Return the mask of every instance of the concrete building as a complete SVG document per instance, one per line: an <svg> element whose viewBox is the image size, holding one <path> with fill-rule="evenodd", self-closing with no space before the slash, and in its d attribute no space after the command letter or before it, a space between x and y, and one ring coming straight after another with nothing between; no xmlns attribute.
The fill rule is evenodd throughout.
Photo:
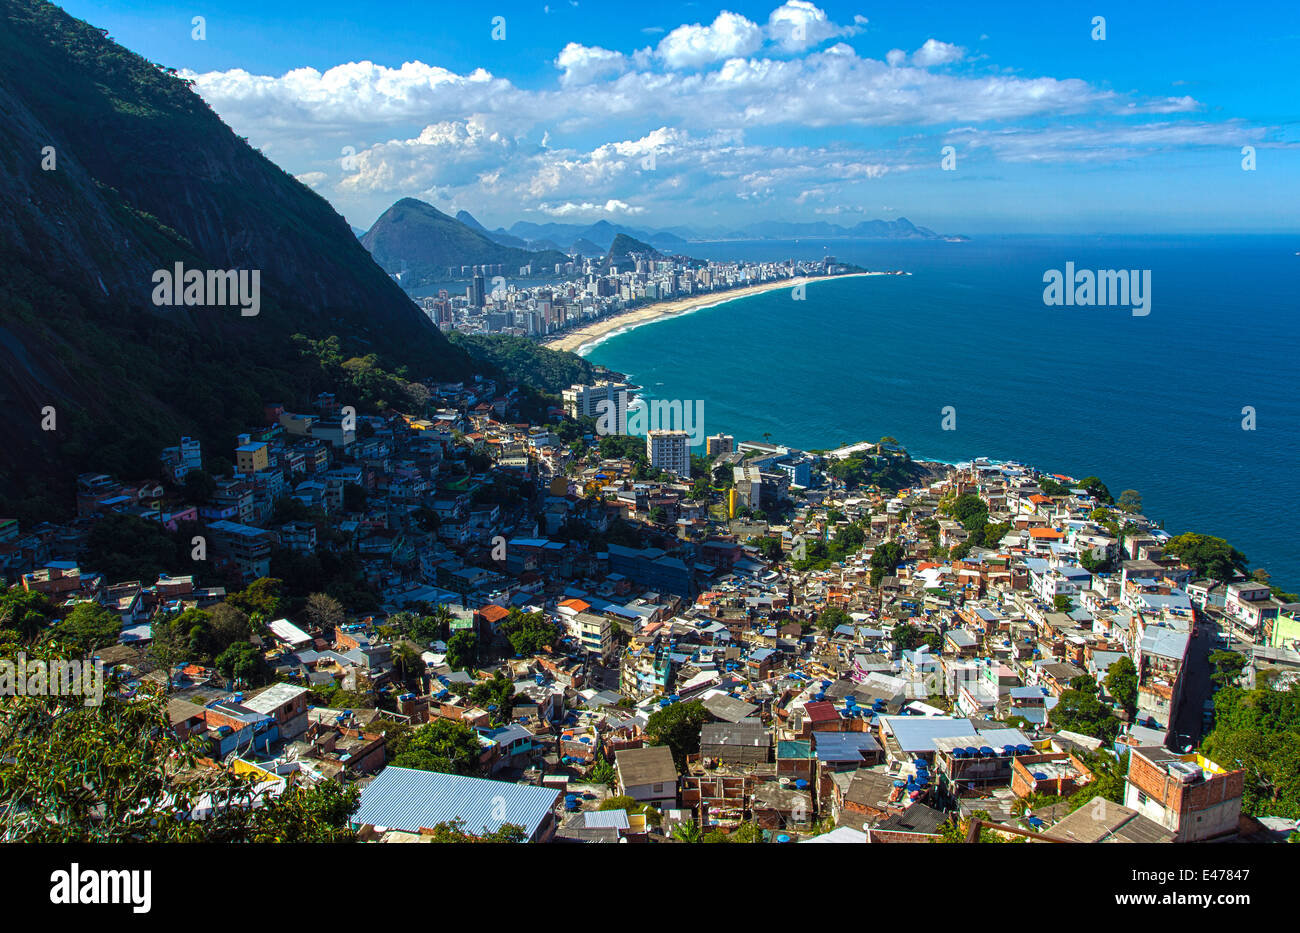
<svg viewBox="0 0 1300 933"><path fill-rule="evenodd" d="M673 430L652 430L647 433L646 442L647 456L651 467L671 472L680 477L690 478L690 436L688 432Z"/></svg>
<svg viewBox="0 0 1300 933"><path fill-rule="evenodd" d="M587 417L599 419L604 413L611 429L609 433L626 434L628 403L636 396L630 384L606 381L592 386L574 385L561 392L565 412L572 418Z"/></svg>
<svg viewBox="0 0 1300 933"><path fill-rule="evenodd" d="M1124 804L1173 833L1175 842L1197 842L1229 836L1237 832L1244 784L1244 770L1227 771L1215 763L1197 754L1178 754L1157 746L1132 748L1126 780Z"/></svg>

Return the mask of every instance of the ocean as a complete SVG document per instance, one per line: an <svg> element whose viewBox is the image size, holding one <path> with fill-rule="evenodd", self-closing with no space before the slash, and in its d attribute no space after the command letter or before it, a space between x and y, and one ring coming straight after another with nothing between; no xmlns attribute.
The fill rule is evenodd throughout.
<svg viewBox="0 0 1300 933"><path fill-rule="evenodd" d="M981 456L1016 461L1077 478L1096 473L1115 495L1131 487L1142 494L1144 512L1173 533L1193 531L1224 537L1288 591L1300 590L1300 559L1291 525L1298 513L1296 454L1300 430L1297 364L1300 334L1300 235L1163 237L979 237L966 242L865 240L736 241L691 244L690 255L710 259L805 259L827 255L874 270L900 269L911 274L811 282L798 302L787 289L729 302L621 333L585 350L588 359L629 375L652 397L703 401L704 431L819 450L892 434L917 458L957 462ZM1050 306L1044 302L1044 274L1069 262L1078 270L1150 270L1150 305L1144 317L1126 307Z"/></svg>

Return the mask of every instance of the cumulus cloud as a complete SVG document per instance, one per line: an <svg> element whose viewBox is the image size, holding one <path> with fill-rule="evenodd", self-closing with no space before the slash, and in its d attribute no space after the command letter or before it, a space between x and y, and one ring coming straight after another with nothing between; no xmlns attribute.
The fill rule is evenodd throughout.
<svg viewBox="0 0 1300 933"><path fill-rule="evenodd" d="M867 22L866 17L855 16L853 25L840 27L833 23L824 11L806 0L789 0L770 14L767 27L767 37L787 52L799 52L818 45L831 38L856 35Z"/></svg>
<svg viewBox="0 0 1300 933"><path fill-rule="evenodd" d="M657 54L667 67L675 69L693 69L736 57L750 55L762 46L763 34L759 26L746 17L723 10L708 27L698 24L679 26L663 38L657 47Z"/></svg>
<svg viewBox="0 0 1300 933"><path fill-rule="evenodd" d="M621 74L628 68L628 58L621 53L598 47L589 47L570 42L561 52L555 61L555 66L562 71L561 83L567 85L589 83L597 79Z"/></svg>
<svg viewBox="0 0 1300 933"><path fill-rule="evenodd" d="M560 217L568 217L578 215L590 215L594 213L599 213L609 215L635 215L643 212L645 208L632 206L621 200L611 199L606 201L603 205L589 202L578 203L566 202L559 204L538 204L538 210L551 216Z"/></svg>
<svg viewBox="0 0 1300 933"><path fill-rule="evenodd" d="M941 68L965 58L963 47L930 37L911 53L895 48L880 58L865 56L841 40L865 30L865 16L840 26L810 0L784 0L761 24L726 10L708 23L671 28L653 48L619 50L569 42L552 59L557 74L550 86L523 88L480 67L465 73L418 61L391 68L366 61L344 63L322 71L303 67L275 77L236 70L184 75L229 125L343 208L369 213L403 195L476 206L514 216L532 204L552 216L671 214L675 207L743 200L813 206L879 203L880 179L934 166L930 145L942 138L1005 162L1121 159L1159 147L1198 146L1225 124L1168 122L1134 126L1131 119L1146 114L1171 116L1201 107L1193 97L1140 98L1072 78ZM912 128L882 149L854 143L859 128ZM1036 124L1069 121L1069 125L1030 130L1007 125L1031 120ZM926 137L924 153L916 141L925 127L954 127ZM754 144L750 138L799 140L784 146Z"/></svg>
<svg viewBox="0 0 1300 933"><path fill-rule="evenodd" d="M930 38L918 49L912 54L912 63L920 67L928 67L950 63L960 60L964 55L965 50L953 44Z"/></svg>

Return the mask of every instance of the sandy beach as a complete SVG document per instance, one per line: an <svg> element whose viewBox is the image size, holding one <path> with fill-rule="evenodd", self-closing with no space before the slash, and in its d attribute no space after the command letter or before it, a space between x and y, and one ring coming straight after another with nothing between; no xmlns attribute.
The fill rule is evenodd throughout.
<svg viewBox="0 0 1300 933"><path fill-rule="evenodd" d="M550 349L580 353L618 332L622 332L660 320L754 295L782 289L792 289L801 282L806 284L857 277L892 274L887 272L858 272L839 275L777 280L725 291L692 295L687 297L654 303L597 320L540 341Z"/></svg>

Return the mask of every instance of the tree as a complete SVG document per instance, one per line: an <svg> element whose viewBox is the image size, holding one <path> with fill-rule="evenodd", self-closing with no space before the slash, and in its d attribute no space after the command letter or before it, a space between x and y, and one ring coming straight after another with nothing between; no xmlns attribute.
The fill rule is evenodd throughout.
<svg viewBox="0 0 1300 933"><path fill-rule="evenodd" d="M841 608L835 606L831 606L822 610L817 617L817 625L823 632L830 634L838 627L842 625L851 625L853 621L851 616Z"/></svg>
<svg viewBox="0 0 1300 933"><path fill-rule="evenodd" d="M447 643L446 662L454 671L470 671L475 663L477 655L477 639L473 632L466 630L461 630L452 635Z"/></svg>
<svg viewBox="0 0 1300 933"><path fill-rule="evenodd" d="M768 536L757 538L755 543L763 559L772 562L776 562L780 561L783 555L782 543L779 538Z"/></svg>
<svg viewBox="0 0 1300 933"><path fill-rule="evenodd" d="M525 657L539 653L545 649L554 647L558 642L562 633L558 625L548 620L542 611L526 614L522 613L516 608L512 608L508 616L498 626L498 632L506 638L515 654Z"/></svg>
<svg viewBox="0 0 1300 933"><path fill-rule="evenodd" d="M1232 651L1217 649L1209 654L1208 659L1211 669L1211 678L1219 688L1235 685L1246 665L1246 659L1242 654Z"/></svg>
<svg viewBox="0 0 1300 933"><path fill-rule="evenodd" d="M1105 504L1109 504L1113 502L1113 498L1106 486L1098 477L1091 475L1079 481L1078 487L1086 490L1097 499Z"/></svg>
<svg viewBox="0 0 1300 933"><path fill-rule="evenodd" d="M1276 816L1292 819L1300 818L1300 686L1293 684L1283 690L1260 688L1247 691L1234 686L1223 687L1215 693L1215 728L1203 742L1205 756L1227 768L1239 768L1244 771L1243 812L1253 816Z"/></svg>
<svg viewBox="0 0 1300 933"><path fill-rule="evenodd" d="M516 824L503 823L498 829L489 831L485 826L478 835L464 831L464 820L455 820L447 822L441 822L432 828L432 832L425 835L429 842L441 844L448 843L484 843L511 844L527 842L527 833L525 828Z"/></svg>
<svg viewBox="0 0 1300 933"><path fill-rule="evenodd" d="M1107 744L1112 743L1118 734L1120 724L1118 719L1093 693L1072 687L1062 692L1057 705L1048 713L1051 723L1056 729L1076 732L1103 740Z"/></svg>
<svg viewBox="0 0 1300 933"><path fill-rule="evenodd" d="M891 639L896 648L900 650L913 650L924 643L924 637L916 626L907 622L897 622L891 632Z"/></svg>
<svg viewBox="0 0 1300 933"><path fill-rule="evenodd" d="M870 584L877 587L885 575L892 574L903 558L903 548L894 541L886 541L877 546L873 551L870 561L871 572L870 577Z"/></svg>
<svg viewBox="0 0 1300 933"><path fill-rule="evenodd" d="M391 659L396 669L400 671L401 678L405 681L411 680L412 676L423 670L423 662L420 654L409 642L401 641L392 646Z"/></svg>
<svg viewBox="0 0 1300 933"><path fill-rule="evenodd" d="M511 679L501 671L497 671L492 677L476 684L470 689L467 698L476 705L488 711L495 726L509 723L512 717L515 694L514 685Z"/></svg>
<svg viewBox="0 0 1300 933"><path fill-rule="evenodd" d="M268 621L280 617L283 600L281 596L284 581L271 577L264 577L255 580L243 589L227 596L226 602L246 613L251 617L256 616Z"/></svg>
<svg viewBox="0 0 1300 933"><path fill-rule="evenodd" d="M1107 751L1101 749L1086 754L1084 761L1094 778L1069 797L1069 804L1072 811L1098 798L1114 803L1123 803L1129 759L1128 751L1118 758Z"/></svg>
<svg viewBox="0 0 1300 933"><path fill-rule="evenodd" d="M192 469L185 474L183 481L184 492L188 500L200 505L207 503L217 488L217 482L211 475L201 469Z"/></svg>
<svg viewBox="0 0 1300 933"><path fill-rule="evenodd" d="M1073 601L1070 596L1063 594L1056 594L1053 599L1053 607L1056 612L1063 613L1068 613L1073 607Z"/></svg>
<svg viewBox="0 0 1300 933"><path fill-rule="evenodd" d="M215 660L215 666L224 676L233 680L238 684L249 686L261 684L266 680L267 670L265 661L260 651L249 642L237 642L226 648Z"/></svg>
<svg viewBox="0 0 1300 933"><path fill-rule="evenodd" d="M95 602L83 602L75 605L67 617L52 629L49 637L72 645L81 651L87 653L116 644L122 632L122 619L118 614Z"/></svg>
<svg viewBox="0 0 1300 933"><path fill-rule="evenodd" d="M1137 490L1131 489L1127 489L1122 492L1116 506L1122 511L1133 514L1141 513L1142 509L1142 496Z"/></svg>
<svg viewBox="0 0 1300 933"><path fill-rule="evenodd" d="M1136 666L1130 657L1124 656L1111 665L1105 676L1105 684L1107 691L1123 709L1131 715L1136 711L1138 691L1138 682Z"/></svg>
<svg viewBox="0 0 1300 933"><path fill-rule="evenodd" d="M473 776L481 775L480 758L482 748L477 731L462 721L438 718L412 732L400 753L393 758L393 765L437 772Z"/></svg>
<svg viewBox="0 0 1300 933"><path fill-rule="evenodd" d="M667 511L663 506L654 506L649 513L649 519L652 523L659 524L667 524L669 519Z"/></svg>
<svg viewBox="0 0 1300 933"><path fill-rule="evenodd" d="M674 703L651 714L647 721L646 735L652 745L666 745L670 748L679 771L685 768L687 756L699 752L701 727L713 718L699 700L686 703Z"/></svg>
<svg viewBox="0 0 1300 933"><path fill-rule="evenodd" d="M20 637L27 640L35 639L52 622L56 615L54 607L46 596L40 592L26 590L20 586L15 586L0 592L0 629L9 629L17 632Z"/></svg>
<svg viewBox="0 0 1300 933"><path fill-rule="evenodd" d="M346 617L343 605L335 598L324 593L317 592L308 596L304 608L304 612L310 624L321 630L328 631L336 629L344 623Z"/></svg>
<svg viewBox="0 0 1300 933"><path fill-rule="evenodd" d="M1166 543L1165 550L1179 558L1198 577L1207 577L1223 582L1232 580L1239 572L1243 574L1249 559L1222 538L1194 533L1186 533L1174 537Z"/></svg>
<svg viewBox="0 0 1300 933"><path fill-rule="evenodd" d="M38 843L205 842L341 842L356 839L348 823L360 800L357 790L329 781L310 787L292 786L276 798L257 793L254 780L220 765L199 762L209 751L203 738L178 739L170 728L163 695L146 689L127 701L108 689L102 705L89 707L65 697L0 697L0 805L0 839ZM204 819L192 818L201 803L212 808Z"/></svg>

